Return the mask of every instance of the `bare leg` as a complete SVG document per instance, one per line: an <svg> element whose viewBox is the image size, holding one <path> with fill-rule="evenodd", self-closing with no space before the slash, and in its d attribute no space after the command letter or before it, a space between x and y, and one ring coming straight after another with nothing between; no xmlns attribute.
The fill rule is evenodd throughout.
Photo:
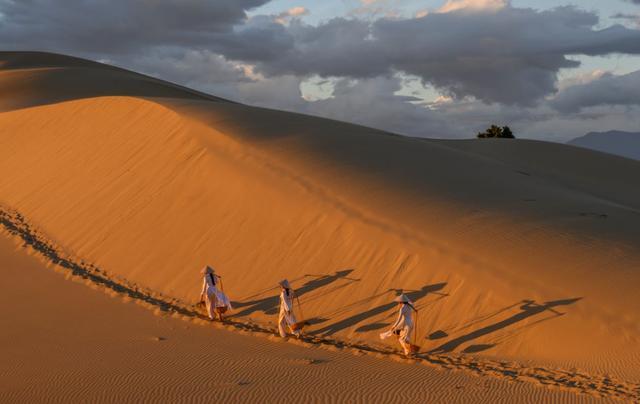
<svg viewBox="0 0 640 404"><path fill-rule="evenodd" d="M399 337L398 340L404 351L404 354L408 356L412 355L411 348L411 344L409 340L409 334L411 330L407 328L404 328L401 332Z"/></svg>
<svg viewBox="0 0 640 404"><path fill-rule="evenodd" d="M412 355L410 343L404 341L400 341L400 343L404 351L404 353L406 356L410 356Z"/></svg>
<svg viewBox="0 0 640 404"><path fill-rule="evenodd" d="M215 318L215 309L213 300L208 296L205 299L205 304L209 318L213 321Z"/></svg>

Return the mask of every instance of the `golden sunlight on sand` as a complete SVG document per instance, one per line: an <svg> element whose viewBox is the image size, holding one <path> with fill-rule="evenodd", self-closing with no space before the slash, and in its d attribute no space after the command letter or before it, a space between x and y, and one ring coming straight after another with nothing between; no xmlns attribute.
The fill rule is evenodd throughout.
<svg viewBox="0 0 640 404"><path fill-rule="evenodd" d="M144 399L172 401L184 393L200 399L278 397L288 381L309 400L329 401L353 395L353 401L464 402L471 400L584 401L589 395L640 401L640 186L640 162L559 144L521 140L450 141L409 138L335 121L242 105L106 65L58 55L0 52L0 202L3 328L0 401L72 396L78 401L119 400L140 384ZM396 295L406 293L418 308L417 357L410 361L400 358L396 342L378 338L396 318ZM278 281L287 277L300 297L308 325L301 340L282 343L275 335L278 310ZM208 263L216 269L234 306L226 326L212 326L197 303L202 281L201 268ZM97 289L149 308L160 316L69 282L50 268ZM203 377L220 365L231 369L221 377Z"/></svg>

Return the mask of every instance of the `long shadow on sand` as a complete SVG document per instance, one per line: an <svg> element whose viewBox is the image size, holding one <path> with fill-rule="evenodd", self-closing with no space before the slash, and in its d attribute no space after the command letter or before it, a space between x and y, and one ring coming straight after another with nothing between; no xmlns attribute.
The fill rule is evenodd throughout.
<svg viewBox="0 0 640 404"><path fill-rule="evenodd" d="M446 326L439 330L434 332L428 336L428 339L434 340L448 337L450 334L470 328L479 323L486 321L512 309L527 302L525 301L518 301L518 302L495 311L488 313L482 314L470 319L465 323L461 325L456 325Z"/></svg>
<svg viewBox="0 0 640 404"><path fill-rule="evenodd" d="M248 315L258 311L262 311L266 314L277 314L279 306L279 294L275 293L269 297L245 302L232 302L236 308L246 308L234 314L234 317L240 317ZM341 279L346 279L352 282L359 280L346 277L354 270L352 269L338 271L331 275L321 275L315 279L308 281L300 287L295 289L296 294L300 297L315 290L325 287Z"/></svg>
<svg viewBox="0 0 640 404"><path fill-rule="evenodd" d="M347 318L314 331L310 334L317 335L330 335L355 325L370 318L386 312L394 308L398 304L392 301L391 302L384 304ZM446 286L446 283L437 283L439 284L428 285L416 291L408 291L396 290L396 295L405 292L409 298L415 302L424 297L430 293L436 292L442 289Z"/></svg>
<svg viewBox="0 0 640 404"><path fill-rule="evenodd" d="M378 330L385 328L391 325L391 321L395 320L397 316L397 311L391 311L385 318L384 320L373 323L366 324L357 328L355 331L360 333ZM433 291L429 293L438 295L438 297L431 301L421 303L415 305L415 309L419 312L424 309L436 304L441 300L445 298L451 296L447 293L445 293Z"/></svg>
<svg viewBox="0 0 640 404"><path fill-rule="evenodd" d="M582 299L582 297L545 302L544 304L539 304L532 300L526 300L520 308L520 312L510 317L448 341L436 348L432 349L429 353L445 353L453 351L463 344L476 339L500 330L547 311L551 311L555 317L565 315L553 309L554 307L571 305ZM485 344L467 348L464 352L478 352L494 345L489 344ZM437 331L431 335L442 334L447 335L443 331Z"/></svg>

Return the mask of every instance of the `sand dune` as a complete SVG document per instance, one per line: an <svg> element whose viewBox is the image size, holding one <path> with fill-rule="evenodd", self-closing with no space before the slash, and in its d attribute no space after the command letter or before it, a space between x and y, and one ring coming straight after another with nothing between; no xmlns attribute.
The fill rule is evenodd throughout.
<svg viewBox="0 0 640 404"><path fill-rule="evenodd" d="M126 304L94 291L80 283L70 282L18 248L5 234L0 234L0 266L4 281L0 286L0 323L4 330L0 335L3 359L0 363L0 402L122 402L126 401L179 402L209 401L224 402L274 402L293 397L300 402L351 402L355 403L384 402L469 402L469 396L485 402L497 402L509 397L520 397L531 402L547 399L559 402L617 402L612 399L605 400L560 389L549 389L529 383L515 383L497 378L478 378L466 372L444 372L432 367L387 360L304 344L283 343L277 338L228 331L222 327L204 327L167 316L155 316L132 302Z"/></svg>
<svg viewBox="0 0 640 404"><path fill-rule="evenodd" d="M235 302L234 321L274 327L277 306L275 282L287 276L299 290L311 337L347 341L382 350L391 348L379 341L376 335L394 320L393 297L401 291L409 293L419 307L419 342L425 354L472 356L484 360L501 360L609 376L634 383L640 380L640 301L635 293L640 282L640 191L637 185L640 163L565 145L528 141L443 141L408 138L350 124L235 104L117 68L48 54L0 53L0 196L4 213L18 212L34 230L76 260L94 264L107 278L146 290L181 307L191 307L200 290L199 267L211 263L224 278L225 288Z"/></svg>
<svg viewBox="0 0 640 404"><path fill-rule="evenodd" d="M0 100L0 111L83 98L114 95L124 95L146 97L168 97L206 100L211 101L230 102L197 91L111 66L87 60L61 55L38 52L0 52L0 67L2 71L0 78L0 86L2 93Z"/></svg>

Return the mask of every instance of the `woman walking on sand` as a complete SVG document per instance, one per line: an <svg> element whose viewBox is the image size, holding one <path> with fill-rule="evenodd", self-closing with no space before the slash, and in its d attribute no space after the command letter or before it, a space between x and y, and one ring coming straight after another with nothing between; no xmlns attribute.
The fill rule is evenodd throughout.
<svg viewBox="0 0 640 404"><path fill-rule="evenodd" d="M230 302L228 298L221 289L218 288L219 283L221 286L221 277L215 274L214 269L207 265L201 272L204 276L202 289L199 301L204 303L211 320L215 320L217 316L221 322L223 319L223 314L228 310L232 309Z"/></svg>
<svg viewBox="0 0 640 404"><path fill-rule="evenodd" d="M394 301L399 303L399 311L397 319L389 331L380 334L380 338L384 339L392 335L398 335L398 340L404 351L407 356L412 354L412 345L410 341L410 336L414 326L413 313L415 309L409 298L404 294L403 294L394 299Z"/></svg>
<svg viewBox="0 0 640 404"><path fill-rule="evenodd" d="M293 304L294 292L291 288L287 278L279 282L281 288L280 299L280 306L278 324L278 330L281 337L285 338L287 335L287 326L291 329L296 338L300 336L300 329L294 329L296 324L296 319L293 313Z"/></svg>

